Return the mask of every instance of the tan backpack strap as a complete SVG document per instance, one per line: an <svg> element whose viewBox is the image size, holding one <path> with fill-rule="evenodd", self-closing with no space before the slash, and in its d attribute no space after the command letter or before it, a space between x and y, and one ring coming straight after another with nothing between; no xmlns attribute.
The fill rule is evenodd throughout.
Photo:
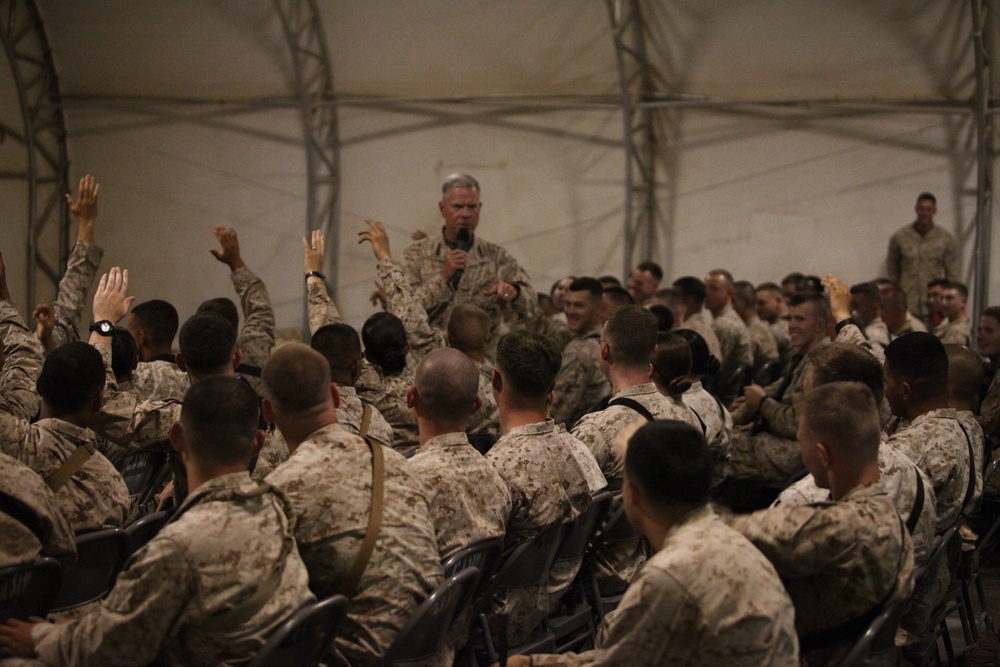
<svg viewBox="0 0 1000 667"><path fill-rule="evenodd" d="M372 454L372 493L371 508L367 530L364 540L346 579L344 593L349 597L353 597L372 554L379 534L382 520L384 495L384 465L382 449L382 445L366 441Z"/></svg>
<svg viewBox="0 0 1000 667"><path fill-rule="evenodd" d="M46 483L53 492L58 491L79 469L91 456L96 451L96 447L94 443L88 441L80 444L60 468L45 479Z"/></svg>
<svg viewBox="0 0 1000 667"><path fill-rule="evenodd" d="M359 432L359 436L367 440L367 436L370 426L372 414L372 407L366 403L362 403L363 410L362 419Z"/></svg>

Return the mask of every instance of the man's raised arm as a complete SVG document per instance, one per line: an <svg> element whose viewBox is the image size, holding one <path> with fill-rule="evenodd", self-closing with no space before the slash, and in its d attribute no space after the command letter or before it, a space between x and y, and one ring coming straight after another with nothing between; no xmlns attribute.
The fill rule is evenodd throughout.
<svg viewBox="0 0 1000 667"><path fill-rule="evenodd" d="M304 257L304 269L307 287L307 299L310 334L314 333L323 326L340 322L341 318L336 305L329 295L322 270L324 258L325 244L324 236L320 230L313 230L311 240L303 239Z"/></svg>

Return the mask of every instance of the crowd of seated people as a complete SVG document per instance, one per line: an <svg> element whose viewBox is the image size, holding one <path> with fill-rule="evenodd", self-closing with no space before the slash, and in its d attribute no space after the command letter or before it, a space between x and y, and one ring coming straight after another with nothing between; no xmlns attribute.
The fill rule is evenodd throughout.
<svg viewBox="0 0 1000 667"><path fill-rule="evenodd" d="M933 633L932 611L942 603L955 567L931 557L945 534L971 548L978 536L966 524L990 489L984 480L1000 430L1000 307L981 313L974 350L964 284L935 280L928 287L926 322L909 312L906 292L885 278L848 285L838 277L796 274L754 286L722 268L669 281L655 262L641 262L623 282L612 276L567 276L537 296L513 256L478 236L479 184L459 173L442 186L442 235L419 238L397 259L383 224L368 219L357 238L371 247L382 306L358 331L343 321L322 271L329 264L322 232L302 240L309 341L275 341L275 319L265 284L243 261L236 231L217 226L214 257L227 266L239 303L221 296L182 316L164 297L133 305L127 270L113 265L97 281L103 251L96 243L98 182L86 176L68 204L80 231L53 303L35 305L29 328L12 299L0 256L0 599L9 593L16 569L50 556L72 573L81 536L106 528L125 528L155 510L169 513L163 528L130 555L105 598L53 623L13 615L0 626L0 665L247 665L286 619L313 602L343 594L347 611L323 660L330 665L383 665L399 634L451 575L447 559L491 540L503 546L477 589L423 665L486 664L508 648L533 646L532 655L510 656L507 664L837 665L881 611L898 605L898 654L915 656ZM554 538L546 569L529 585L489 585L507 558ZM535 640L557 631L556 618L584 604L598 629L565 651ZM133 489L123 475L139 452L156 454L164 467ZM81 336L85 298L96 282L89 333ZM588 531L576 551L568 547L582 525Z"/></svg>

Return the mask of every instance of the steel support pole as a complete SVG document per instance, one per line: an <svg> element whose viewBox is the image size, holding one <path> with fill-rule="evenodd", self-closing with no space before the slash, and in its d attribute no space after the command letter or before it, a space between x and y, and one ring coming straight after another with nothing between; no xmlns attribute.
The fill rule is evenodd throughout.
<svg viewBox="0 0 1000 667"><path fill-rule="evenodd" d="M23 133L9 133L5 135L24 145L26 152L25 171L4 173L4 178L23 181L27 189L27 246L26 307L29 311L39 299L38 279L51 283L53 295L68 259L69 247L68 212L62 197L68 190L68 162L66 144L66 131L57 76L45 30L34 0L0 0L0 38L14 79L23 127Z"/></svg>
<svg viewBox="0 0 1000 667"><path fill-rule="evenodd" d="M339 159L340 145L336 106L330 103L335 97L332 69L316 0L272 0L281 20L293 61L296 87L302 119L307 172L307 198L305 232L306 237L315 229L323 229L327 251L324 266L329 289L335 294L337 289L337 262L339 242L340 172ZM304 333L308 334L308 316L304 309Z"/></svg>
<svg viewBox="0 0 1000 667"><path fill-rule="evenodd" d="M975 92L973 104L976 128L977 179L976 194L976 239L974 255L975 272L973 318L977 322L980 313L989 305L990 265L992 244L991 229L993 210L994 147L995 143L996 101L1000 87L995 78L998 74L993 67L993 60L996 56L997 6L993 0L971 0L971 10L975 72Z"/></svg>

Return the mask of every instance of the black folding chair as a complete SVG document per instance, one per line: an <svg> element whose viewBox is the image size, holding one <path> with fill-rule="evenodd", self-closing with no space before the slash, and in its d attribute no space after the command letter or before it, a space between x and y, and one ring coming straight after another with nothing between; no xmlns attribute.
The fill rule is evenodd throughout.
<svg viewBox="0 0 1000 667"><path fill-rule="evenodd" d="M776 359L763 364L753 377L754 384L764 387L771 384L781 377L782 371L782 365L780 359Z"/></svg>
<svg viewBox="0 0 1000 667"><path fill-rule="evenodd" d="M609 519L595 539L587 557L588 561L592 561L595 555L603 546L630 541L641 537L628 520L622 504L618 504L611 512ZM601 595L600 589L595 569L591 562L585 563L584 575L586 579L585 588L598 619L602 619L617 607L625 593L613 595Z"/></svg>
<svg viewBox="0 0 1000 667"><path fill-rule="evenodd" d="M741 394L743 389L750 381L752 377L752 367L745 365L737 368L728 375L721 378L717 390L715 394L724 405L729 405Z"/></svg>
<svg viewBox="0 0 1000 667"><path fill-rule="evenodd" d="M49 612L59 590L63 576L63 569L59 562L52 558L41 557L27 563L0 569L0 623L4 623L11 618L26 620L32 616L44 616Z"/></svg>
<svg viewBox="0 0 1000 667"><path fill-rule="evenodd" d="M440 652L444 646L448 631L458 613L469 605L480 579L479 569L473 567L469 567L449 577L422 603L400 631L380 663L386 666L424 662L432 658Z"/></svg>
<svg viewBox="0 0 1000 667"><path fill-rule="evenodd" d="M498 537L477 542L454 553L442 562L445 578L450 577L467 568L474 567L480 571L480 578L474 597L479 597L493 575L500 561L503 551L504 537Z"/></svg>
<svg viewBox="0 0 1000 667"><path fill-rule="evenodd" d="M332 645L340 625L347 614L348 600L344 595L335 595L320 601L308 604L299 610L273 633L264 647L250 663L249 667L314 667L319 664Z"/></svg>
<svg viewBox="0 0 1000 667"><path fill-rule="evenodd" d="M64 611L103 599L112 589L118 575L131 553L131 543L128 533L118 527L94 531L77 536L76 543L78 557L76 568L67 572L51 611L56 612Z"/></svg>
<svg viewBox="0 0 1000 667"><path fill-rule="evenodd" d="M168 455L163 452L148 450L132 450L124 457L118 466L128 489L130 496L135 498L137 504L141 511L165 480L169 472Z"/></svg>
<svg viewBox="0 0 1000 667"><path fill-rule="evenodd" d="M866 667L868 659L895 654L895 636L905 605L909 601L901 596L889 602L873 621L857 641L851 650L840 663L840 667Z"/></svg>
<svg viewBox="0 0 1000 667"><path fill-rule="evenodd" d="M130 538L132 552L137 551L148 543L163 527L166 524L173 512L163 511L159 511L147 515L139 519L125 528Z"/></svg>

